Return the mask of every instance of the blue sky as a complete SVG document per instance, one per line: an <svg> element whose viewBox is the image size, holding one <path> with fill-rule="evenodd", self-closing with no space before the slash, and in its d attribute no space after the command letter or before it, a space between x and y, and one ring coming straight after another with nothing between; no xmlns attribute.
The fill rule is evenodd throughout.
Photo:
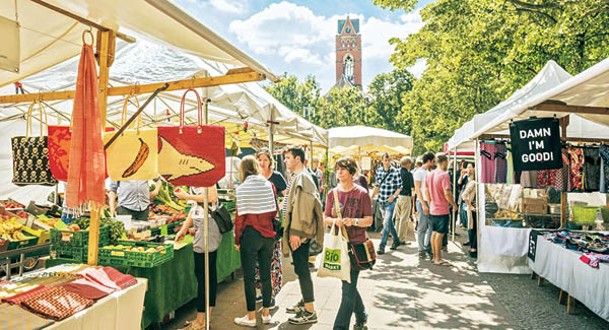
<svg viewBox="0 0 609 330"><path fill-rule="evenodd" d="M388 60L393 50L387 41L392 37L404 37L419 30L423 25L418 10L408 13L401 11L392 12L373 5L371 0L324 0L300 1L296 0L282 1L260 0L176 0L177 4L197 19L253 57L279 75L285 72L295 75L302 79L309 74L314 74L325 92L335 83L334 52L334 42L337 26L337 20L348 16L360 19L363 48L363 82L366 86L377 74L393 70ZM424 63L419 62L410 70L416 75L420 74L424 68ZM421 0L418 7L419 9L433 0Z"/></svg>

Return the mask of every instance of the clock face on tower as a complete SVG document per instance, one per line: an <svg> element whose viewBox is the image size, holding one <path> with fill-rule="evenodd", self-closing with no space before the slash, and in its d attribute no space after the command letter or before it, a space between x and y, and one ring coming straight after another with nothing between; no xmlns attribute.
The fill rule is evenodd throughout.
<svg viewBox="0 0 609 330"><path fill-rule="evenodd" d="M346 31L347 34L351 33L351 31L350 27L348 27L347 26Z"/></svg>

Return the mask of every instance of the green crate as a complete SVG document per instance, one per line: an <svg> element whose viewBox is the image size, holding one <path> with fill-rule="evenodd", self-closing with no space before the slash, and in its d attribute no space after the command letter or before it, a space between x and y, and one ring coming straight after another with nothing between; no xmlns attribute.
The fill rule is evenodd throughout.
<svg viewBox="0 0 609 330"><path fill-rule="evenodd" d="M169 235L174 234L177 232L177 228L183 225L185 221L186 220L180 220L178 221L177 221L167 224L168 232Z"/></svg>
<svg viewBox="0 0 609 330"><path fill-rule="evenodd" d="M88 248L82 247L73 247L65 245L51 245L50 252L52 258L54 259L58 258L63 259L68 259L80 262L86 262L88 258Z"/></svg>
<svg viewBox="0 0 609 330"><path fill-rule="evenodd" d="M64 245L74 247L88 247L89 234L88 230L73 231L67 230L60 230L53 228L50 229L51 235L51 243L54 245ZM109 245L109 236L110 228L108 225L100 226L99 242L99 246Z"/></svg>
<svg viewBox="0 0 609 330"><path fill-rule="evenodd" d="M136 247L141 247L145 250L152 247L152 248L163 247L163 249L152 252L143 252L127 250L122 248L108 247L103 247L99 249L99 263L106 265L119 265L140 267L149 268L155 267L169 260L173 259L174 250L172 244L164 244L148 242L119 240L117 245Z"/></svg>
<svg viewBox="0 0 609 330"><path fill-rule="evenodd" d="M24 235L29 238L27 238L22 240L12 240L10 241L8 246L8 250L13 250L28 247L37 245L39 238L35 236L31 235L28 234L24 232Z"/></svg>
<svg viewBox="0 0 609 330"><path fill-rule="evenodd" d="M594 225L595 223L597 211L600 208L597 206L588 206L572 205L570 206L573 218L572 219L574 223L582 225Z"/></svg>

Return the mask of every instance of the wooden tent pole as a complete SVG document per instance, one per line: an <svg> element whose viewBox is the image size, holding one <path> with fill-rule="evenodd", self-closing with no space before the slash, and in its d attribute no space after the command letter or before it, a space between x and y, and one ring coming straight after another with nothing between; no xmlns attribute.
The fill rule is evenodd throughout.
<svg viewBox="0 0 609 330"><path fill-rule="evenodd" d="M98 103L102 126L102 133L105 128L107 100L108 84L109 79L108 52L110 48L111 32L109 31L99 31L98 36L100 39L98 45L100 46L98 50L99 56L99 88ZM98 249L99 239L100 219L101 205L92 205L90 212L89 240L88 255L88 265L97 265L98 261Z"/></svg>

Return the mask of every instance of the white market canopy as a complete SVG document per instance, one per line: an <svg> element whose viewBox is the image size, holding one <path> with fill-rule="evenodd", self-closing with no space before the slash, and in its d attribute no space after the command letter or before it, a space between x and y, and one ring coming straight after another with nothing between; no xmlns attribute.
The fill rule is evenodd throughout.
<svg viewBox="0 0 609 330"><path fill-rule="evenodd" d="M412 137L402 134L378 128L362 126L348 126L344 127L329 128L328 132L329 136L329 147L333 153L338 153L355 148L361 149L363 151L372 150L376 147L381 147L388 148L396 153L408 153L412 150L413 142Z"/></svg>
<svg viewBox="0 0 609 330"><path fill-rule="evenodd" d="M486 125L495 118L503 114L511 108L519 105L531 98L547 91L557 86L563 82L573 77L554 61L550 60L546 64L532 80L515 92L508 98L491 109L484 113L474 115L473 119L467 122L461 127L455 131L454 135L448 140L448 149L452 150L456 148L460 149L471 150L475 149L474 144L471 140L475 133L482 129ZM502 133L507 134L507 131Z"/></svg>
<svg viewBox="0 0 609 330"><path fill-rule="evenodd" d="M570 116L567 138L609 139L609 79L609 58L608 58L555 87L543 93L534 96L509 108L502 114L487 124L475 133L473 138L486 134L498 134L507 129L510 121L526 119L532 116L541 117L559 117Z"/></svg>
<svg viewBox="0 0 609 330"><path fill-rule="evenodd" d="M0 87L44 70L72 58L80 53L82 46L82 32L90 27L69 17L65 13L71 14L95 24L99 27L117 31L119 38L128 39L133 38L138 39L144 37L181 50L204 59L228 64L234 67L248 67L272 80L276 80L275 76L265 67L167 0L122 1L118 0L49 0L13 1L3 0L0 9L0 16L13 19L17 13L21 28L20 43L21 56L19 73L0 71ZM55 7L64 14L47 8L47 6Z"/></svg>

